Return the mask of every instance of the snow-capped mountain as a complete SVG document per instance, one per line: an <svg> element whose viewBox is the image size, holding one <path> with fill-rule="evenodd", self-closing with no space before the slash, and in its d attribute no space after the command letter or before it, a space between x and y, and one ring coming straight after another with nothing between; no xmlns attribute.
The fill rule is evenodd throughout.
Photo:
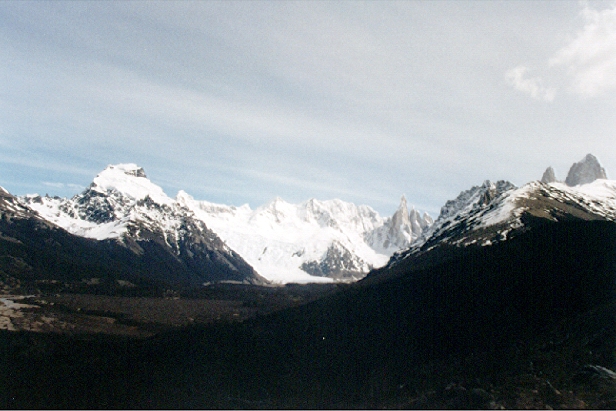
<svg viewBox="0 0 616 411"><path fill-rule="evenodd" d="M247 205L236 207L195 200L184 191L180 191L175 199L171 198L147 178L143 169L134 164L110 165L97 176L86 190L70 199L33 195L21 197L21 203L35 210L45 219L77 235L98 240L116 240L138 253L142 253L144 245L155 241L179 258L193 259L197 243L218 252L216 259L227 262L230 267L236 267L239 256L254 268L265 279L278 283L297 282L352 281L364 277L372 268L384 265L393 252L407 247L433 222L429 215L420 213L413 208L409 212L406 199L402 198L398 211L391 218L383 218L369 206L359 206L339 200L320 201L312 199L300 204L290 204L278 198L253 210Z"/></svg>
<svg viewBox="0 0 616 411"><path fill-rule="evenodd" d="M616 181L605 179L606 174L596 158L589 154L581 161L572 165L565 184L556 180L554 170L549 166L541 180L528 183L519 188L506 181L500 181L493 183L486 181L481 185L462 192L456 199L448 201L442 208L439 216L432 226L423 232L422 236L406 250L394 254L388 265L394 265L403 259L424 254L432 249L445 247L488 246L498 242L504 241L545 222L553 222L567 220L603 220L616 221Z"/></svg>
<svg viewBox="0 0 616 411"><path fill-rule="evenodd" d="M373 209L364 205L359 206L339 200L322 201L311 199L299 204L291 204L279 198L253 210L247 205L236 207L195 200L185 192L180 192L177 198L178 202L190 209L265 277L275 282L294 282L344 280L356 280L366 275L372 268L384 265L393 252L410 245L432 221L428 214L421 215L413 208L409 213L404 196L398 211L390 218L383 218Z"/></svg>
<svg viewBox="0 0 616 411"><path fill-rule="evenodd" d="M138 255L161 252L179 262L194 274L185 279L192 284L214 281L228 280L255 283L268 282L261 277L238 255L199 219L194 218L194 214L166 195L161 188L148 180L143 169L133 164L121 164L108 167L96 177L87 189L70 199L35 196L21 197L22 204L36 211L42 217L76 235L97 240L113 240L119 242Z"/></svg>

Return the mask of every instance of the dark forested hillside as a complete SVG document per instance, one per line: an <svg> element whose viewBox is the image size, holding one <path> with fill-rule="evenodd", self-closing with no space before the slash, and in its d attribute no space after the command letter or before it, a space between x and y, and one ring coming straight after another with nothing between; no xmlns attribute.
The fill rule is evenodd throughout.
<svg viewBox="0 0 616 411"><path fill-rule="evenodd" d="M83 280L95 278L101 283L96 287L89 287L87 291L114 293L118 291L118 280L126 280L138 285L144 290L150 290L200 285L204 282L228 280L241 281L258 276L251 267L239 257L235 256L234 266L220 256L218 251L209 249L201 244L193 245L199 249L190 253L189 244L183 252L192 256L183 260L168 252L167 247L155 241L139 241L140 253L113 240L98 241L73 235L60 228L36 218L0 218L0 281L9 282L19 280L24 292L32 292L37 289L78 289Z"/></svg>

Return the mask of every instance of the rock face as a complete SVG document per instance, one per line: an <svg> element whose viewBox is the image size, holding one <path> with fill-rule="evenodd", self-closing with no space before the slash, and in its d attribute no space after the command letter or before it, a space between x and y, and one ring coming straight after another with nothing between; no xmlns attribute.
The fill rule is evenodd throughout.
<svg viewBox="0 0 616 411"><path fill-rule="evenodd" d="M540 181L543 183L549 184L550 183L557 182L557 180L554 169L551 166L546 169Z"/></svg>
<svg viewBox="0 0 616 411"><path fill-rule="evenodd" d="M391 245L402 246L409 244L412 238L412 227L406 199L403 195L399 207L392 217L390 224L388 224L387 236L385 240L384 247L387 248Z"/></svg>
<svg viewBox="0 0 616 411"><path fill-rule="evenodd" d="M366 263L353 254L339 242L333 241L327 250L324 257L319 261L308 261L302 264L300 268L311 275L321 277L328 277L336 279L341 279L362 277L364 272Z"/></svg>
<svg viewBox="0 0 616 411"><path fill-rule="evenodd" d="M598 179L608 179L605 170L601 165L596 157L591 154L587 154L585 158L579 162L573 164L570 169L565 182L568 186L573 186L590 183Z"/></svg>

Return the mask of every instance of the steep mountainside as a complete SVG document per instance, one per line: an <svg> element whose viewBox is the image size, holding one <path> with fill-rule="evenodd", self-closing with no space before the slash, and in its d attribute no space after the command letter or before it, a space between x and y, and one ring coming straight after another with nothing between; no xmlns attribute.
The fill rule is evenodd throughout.
<svg viewBox="0 0 616 411"><path fill-rule="evenodd" d="M261 277L238 255L201 221L194 218L193 213L179 205L164 194L162 190L147 179L143 170L131 163L109 167L98 175L87 190L70 199L65 199L35 196L27 196L20 199L23 205L35 210L42 218L65 229L75 235L100 241L115 242L130 250L132 254L144 261L158 262L158 268L152 270L151 276L158 280L195 285L216 281L235 281L253 283L265 283L265 279Z"/></svg>
<svg viewBox="0 0 616 411"><path fill-rule="evenodd" d="M192 273L186 268L165 257L164 254L148 255L138 255L115 241L99 241L74 235L42 218L34 211L23 205L14 197L4 190L0 199L0 279L5 292L16 290L23 292L35 292L39 289L63 287L72 289L81 287L82 283L95 283L97 292L114 292L125 286L163 287L184 282Z"/></svg>

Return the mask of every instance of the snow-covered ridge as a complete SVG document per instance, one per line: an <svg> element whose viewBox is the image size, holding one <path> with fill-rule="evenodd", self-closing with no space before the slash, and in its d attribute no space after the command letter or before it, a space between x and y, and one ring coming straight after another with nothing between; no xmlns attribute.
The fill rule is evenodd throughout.
<svg viewBox="0 0 616 411"><path fill-rule="evenodd" d="M498 181L494 183L487 180L480 186L475 186L468 190L462 191L454 200L450 200L442 207L438 218L430 228L424 231L420 238L412 244L413 248L418 249L428 243L435 243L450 240L455 237L459 237L461 233L469 232L480 228L498 224L508 220L514 220L518 216L513 212L516 208L515 195L511 195L516 189L515 185L507 181ZM523 196L524 189L519 193Z"/></svg>
<svg viewBox="0 0 616 411"><path fill-rule="evenodd" d="M410 249L395 254L392 261L444 243L458 246L475 245L490 245L507 239L512 234L525 227L521 216L526 215L557 221L562 218L594 219L596 218L616 221L616 181L606 179L607 174L597 158L591 154L587 154L582 160L572 165L565 182L558 182L553 167L548 167L540 180L528 183L519 188L507 181L500 181L493 183L487 180L481 185L461 192L454 200L447 201L434 224L428 229L411 245Z"/></svg>
<svg viewBox="0 0 616 411"><path fill-rule="evenodd" d="M463 192L454 200L447 203L442 209L439 217L432 226L409 248L394 254L388 265L393 265L401 260L444 244L459 246L467 246L471 245L488 246L508 239L530 228L525 223L525 216L553 221L577 219L582 220L601 220L616 221L616 180L597 179L589 183L570 186L561 182L546 183L538 181L533 181L518 188L507 182L491 183L487 181L482 185Z"/></svg>
<svg viewBox="0 0 616 411"><path fill-rule="evenodd" d="M32 218L33 214L30 208L21 204L18 198L9 193L7 190L0 186L0 218L9 219L15 218L19 219L23 219Z"/></svg>

